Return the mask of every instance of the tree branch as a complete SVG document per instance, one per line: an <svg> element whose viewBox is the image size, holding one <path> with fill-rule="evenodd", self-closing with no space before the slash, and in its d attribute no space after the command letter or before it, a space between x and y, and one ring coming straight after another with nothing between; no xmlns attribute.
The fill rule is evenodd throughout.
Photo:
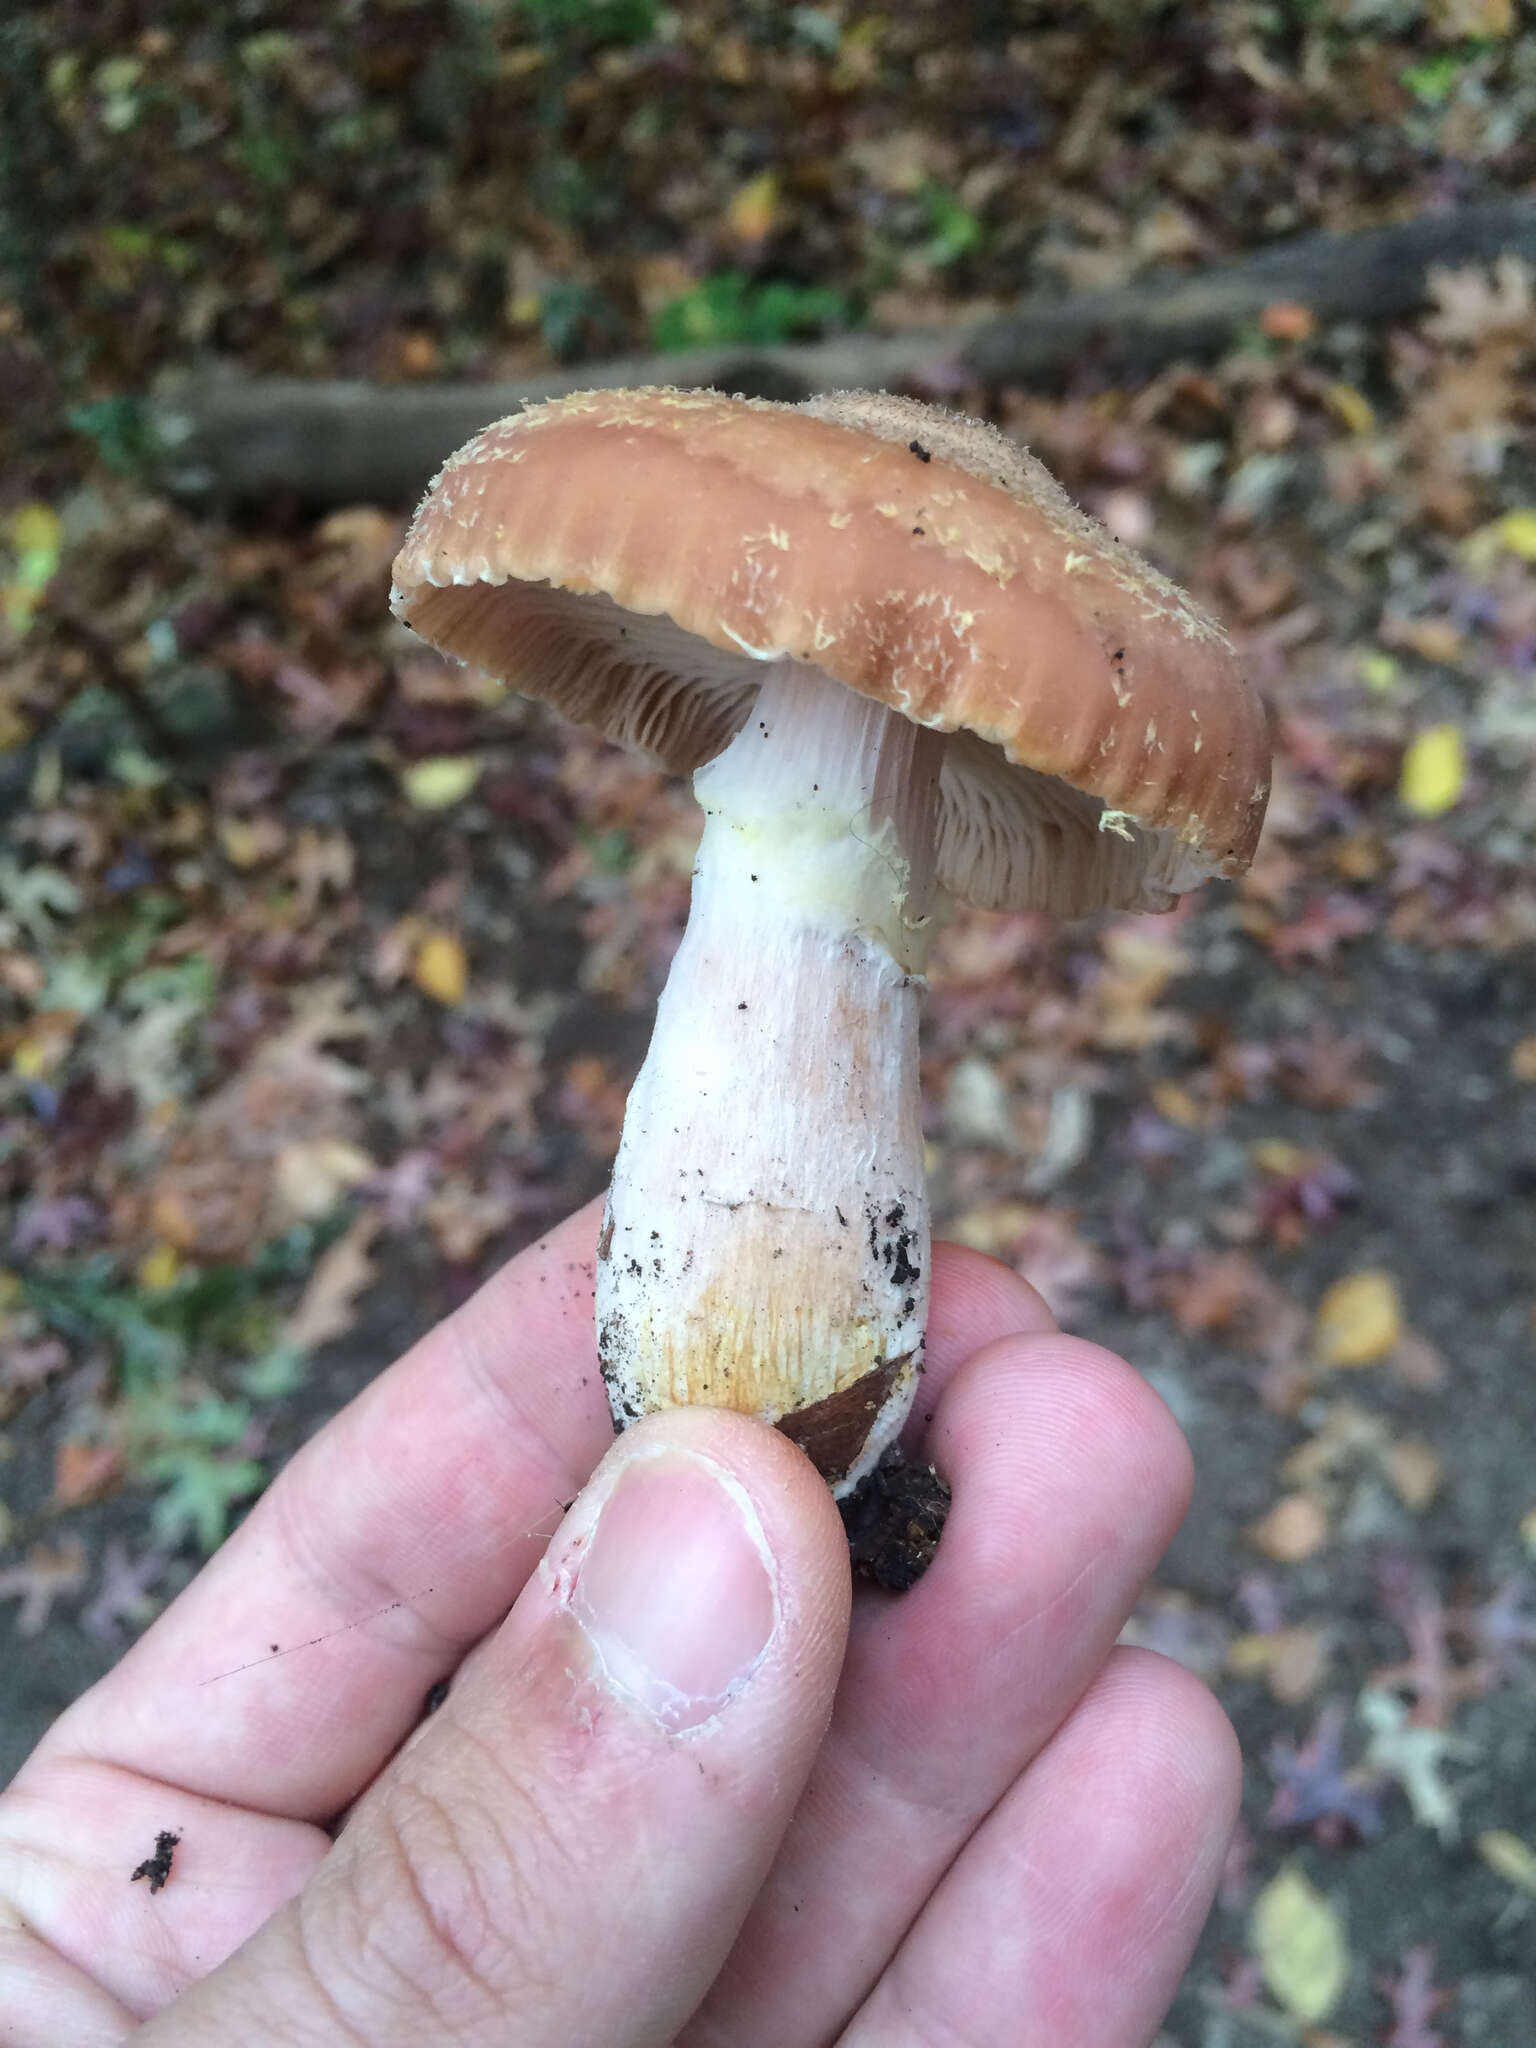
<svg viewBox="0 0 1536 2048"><path fill-rule="evenodd" d="M1181 356L1210 356L1276 300L1304 303L1319 321L1389 322L1423 304L1430 269L1486 261L1508 251L1536 260L1536 196L1517 195L1353 234L1315 233L1260 250L1235 264L1099 293L1025 300L1012 312L968 329L892 335L858 334L763 349L719 348L554 367L527 379L501 384L377 386L358 381L246 380L225 372L179 374L164 381L149 402L149 427L162 453L162 481L178 492L246 502L281 493L312 504L408 504L418 497L446 454L491 420L537 401L582 389L661 384L707 386L789 400L836 388L915 387L928 390L1016 382L1047 388L1086 360L1118 374L1142 376Z"/></svg>

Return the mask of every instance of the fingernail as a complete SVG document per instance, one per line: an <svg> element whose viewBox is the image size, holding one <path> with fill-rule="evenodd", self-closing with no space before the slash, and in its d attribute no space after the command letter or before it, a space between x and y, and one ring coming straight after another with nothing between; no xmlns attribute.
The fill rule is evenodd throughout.
<svg viewBox="0 0 1536 2048"><path fill-rule="evenodd" d="M672 1732L694 1729L721 1711L746 1686L771 1641L779 1612L773 1563L760 1523L745 1491L729 1472L694 1455L669 1450L634 1456L599 1511L596 1525L569 1583L568 1606L592 1646L601 1674L611 1688L628 1696Z"/></svg>

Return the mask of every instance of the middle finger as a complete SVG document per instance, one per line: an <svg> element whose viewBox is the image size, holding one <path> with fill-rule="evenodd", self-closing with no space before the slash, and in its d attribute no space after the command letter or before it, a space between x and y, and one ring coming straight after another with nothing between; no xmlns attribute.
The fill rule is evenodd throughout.
<svg viewBox="0 0 1536 2048"><path fill-rule="evenodd" d="M936 1560L917 1588L897 1599L871 1594L860 1600L833 1723L779 1857L728 1964L684 2042L766 2039L796 2043L827 2039L863 1999L941 1875L973 1830L1070 1712L1112 1647L1143 1581L1169 1542L1187 1505L1191 1476L1187 1446L1163 1403L1129 1366L1089 1343L1052 1333L998 1340L969 1361L942 1395L927 1448L955 1489L949 1521Z"/></svg>

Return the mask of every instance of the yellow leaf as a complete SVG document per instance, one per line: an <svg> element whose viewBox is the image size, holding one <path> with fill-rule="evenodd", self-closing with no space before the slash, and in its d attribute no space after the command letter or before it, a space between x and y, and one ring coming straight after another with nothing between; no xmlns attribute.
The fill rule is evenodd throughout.
<svg viewBox="0 0 1536 2048"><path fill-rule="evenodd" d="M1496 523L1498 537L1506 550L1529 562L1536 562L1536 508L1526 507L1512 510L1501 517Z"/></svg>
<svg viewBox="0 0 1536 2048"><path fill-rule="evenodd" d="M1520 1837L1504 1830L1491 1830L1479 1836L1477 1845L1481 1858L1497 1875L1536 1898L1536 1852Z"/></svg>
<svg viewBox="0 0 1536 2048"><path fill-rule="evenodd" d="M456 1006L464 1000L468 978L467 961L463 947L457 936L441 931L432 931L424 938L416 953L412 968L413 980L422 991L446 1006Z"/></svg>
<svg viewBox="0 0 1536 2048"><path fill-rule="evenodd" d="M462 800L473 789L481 773L483 763L476 757L441 756L414 763L401 771L401 783L408 800L417 808L430 811L448 808Z"/></svg>
<svg viewBox="0 0 1536 2048"><path fill-rule="evenodd" d="M775 219L780 181L776 172L769 170L752 179L738 189L727 207L727 224L732 234L743 241L760 242L771 232Z"/></svg>
<svg viewBox="0 0 1536 2048"><path fill-rule="evenodd" d="M1358 1367L1375 1363L1389 1353L1404 1331L1398 1290L1392 1276L1381 1269L1365 1269L1342 1277L1327 1289L1317 1307L1313 1345L1319 1362L1328 1367Z"/></svg>
<svg viewBox="0 0 1536 2048"><path fill-rule="evenodd" d="M1466 768L1464 742L1459 728L1449 723L1426 728L1411 741L1403 758L1399 794L1403 806L1419 817L1436 818L1454 807L1463 793Z"/></svg>
<svg viewBox="0 0 1536 2048"><path fill-rule="evenodd" d="M1253 1677L1262 1675L1269 1665L1273 1651L1273 1637L1258 1633L1247 1633L1234 1638L1228 1646L1226 1657L1226 1671L1239 1677Z"/></svg>
<svg viewBox="0 0 1536 2048"><path fill-rule="evenodd" d="M1328 1901L1294 1865L1288 1865L1258 1894L1250 1920L1249 1938L1268 1990L1292 2018L1306 2026L1327 2018L1342 1994L1348 1974L1348 1954L1341 1921Z"/></svg>
<svg viewBox="0 0 1536 2048"><path fill-rule="evenodd" d="M275 1163L274 1186L284 1208L291 1217L312 1220L327 1214L345 1192L370 1178L376 1169L373 1160L358 1147L339 1138L295 1139L280 1149Z"/></svg>
<svg viewBox="0 0 1536 2048"><path fill-rule="evenodd" d="M163 1238L155 1244L140 1264L137 1277L139 1285L145 1292L163 1292L173 1284L181 1269L181 1262L176 1246Z"/></svg>
<svg viewBox="0 0 1536 2048"><path fill-rule="evenodd" d="M1439 1458L1430 1447L1417 1441L1404 1439L1390 1445L1382 1452L1382 1465L1390 1485L1403 1505L1415 1512L1422 1512L1434 1499L1441 1485L1443 1470Z"/></svg>
<svg viewBox="0 0 1536 2048"><path fill-rule="evenodd" d="M1369 433L1375 427L1375 413L1369 401L1353 386L1341 381L1329 385L1324 395L1330 409L1351 434L1362 435Z"/></svg>
<svg viewBox="0 0 1536 2048"><path fill-rule="evenodd" d="M1431 10L1432 26L1441 40L1450 41L1483 37L1497 38L1508 35L1513 25L1512 0L1435 0Z"/></svg>
<svg viewBox="0 0 1536 2048"><path fill-rule="evenodd" d="M46 1079L61 1064L68 1053L81 1020L79 1011L59 1009L40 1012L35 1015L25 1037L15 1046L11 1056L12 1069L24 1080Z"/></svg>
<svg viewBox="0 0 1536 2048"><path fill-rule="evenodd" d="M34 501L23 504L12 514L8 526L8 537L17 557L19 581L29 590L40 591L51 579L57 568L61 549L62 530L58 515L46 504Z"/></svg>
<svg viewBox="0 0 1536 2048"><path fill-rule="evenodd" d="M1509 1067L1512 1077L1521 1082L1536 1083L1536 1033L1532 1033L1518 1041L1511 1052Z"/></svg>
<svg viewBox="0 0 1536 2048"><path fill-rule="evenodd" d="M1159 1081L1150 1089L1154 1106L1163 1117L1182 1128L1199 1129L1210 1121L1209 1113L1182 1084L1172 1081Z"/></svg>
<svg viewBox="0 0 1536 2048"><path fill-rule="evenodd" d="M1320 1503L1308 1493L1292 1493L1282 1497L1260 1521L1250 1526L1246 1532L1247 1540L1274 1561L1288 1563L1299 1562L1315 1554L1328 1541L1329 1529L1327 1515Z"/></svg>
<svg viewBox="0 0 1536 2048"><path fill-rule="evenodd" d="M247 870L275 857L286 845L286 831L277 819L261 816L251 819L230 816L217 819L216 834L225 857L238 869Z"/></svg>
<svg viewBox="0 0 1536 2048"><path fill-rule="evenodd" d="M48 505L33 500L18 507L5 524L5 535L15 558L14 579L0 594L0 608L6 623L17 636L25 636L33 621L41 598L58 568L63 531L57 515Z"/></svg>
<svg viewBox="0 0 1536 2048"><path fill-rule="evenodd" d="M1261 1139L1253 1142L1249 1150L1254 1163L1263 1171L1279 1177L1284 1177L1300 1173L1308 1163L1309 1155L1304 1148L1284 1139Z"/></svg>

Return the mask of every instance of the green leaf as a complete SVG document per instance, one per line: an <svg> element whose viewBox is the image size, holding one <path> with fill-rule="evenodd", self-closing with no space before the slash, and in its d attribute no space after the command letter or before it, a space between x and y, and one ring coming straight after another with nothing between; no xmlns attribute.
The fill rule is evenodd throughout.
<svg viewBox="0 0 1536 2048"><path fill-rule="evenodd" d="M593 46L604 43L634 43L652 39L659 28L659 10L656 0L519 0L518 10L530 33L545 41L562 42L580 40Z"/></svg>
<svg viewBox="0 0 1536 2048"><path fill-rule="evenodd" d="M141 400L128 396L114 396L71 408L66 415L67 424L94 444L97 454L108 468L123 474L139 474L154 467L164 452L147 408Z"/></svg>
<svg viewBox="0 0 1536 2048"><path fill-rule="evenodd" d="M251 1400L264 1403L281 1399L294 1392L305 1380L308 1367L307 1355L299 1347L279 1345L240 1370L237 1377L241 1389Z"/></svg>
<svg viewBox="0 0 1536 2048"><path fill-rule="evenodd" d="M922 187L918 195L926 214L930 231L930 239L923 253L934 267L943 267L974 251L985 238L981 222L957 197L938 181L928 180Z"/></svg>
<svg viewBox="0 0 1536 2048"><path fill-rule="evenodd" d="M142 969L125 981L120 992L120 1001L136 1014L169 1003L180 1004L193 1003L202 1009L212 1002L217 992L217 976L212 962L201 954L189 954L180 961Z"/></svg>
<svg viewBox="0 0 1536 2048"><path fill-rule="evenodd" d="M1465 66L1465 58L1459 52L1445 51L1404 70L1400 75L1402 84L1422 106L1433 109L1443 106L1453 95Z"/></svg>
<svg viewBox="0 0 1536 2048"><path fill-rule="evenodd" d="M227 1533L230 1509L237 1502L259 1491L266 1479L262 1466L254 1459L229 1459L195 1447L170 1451L148 1460L142 1468L144 1475L164 1487L154 1505L153 1518L157 1540L171 1545L188 1535L193 1535L205 1553L216 1549Z"/></svg>
<svg viewBox="0 0 1536 2048"><path fill-rule="evenodd" d="M783 279L753 284L743 272L722 270L661 307L653 317L653 335L658 349L671 350L744 343L766 345L852 323L853 309L848 295L831 287L803 286Z"/></svg>
<svg viewBox="0 0 1536 2048"><path fill-rule="evenodd" d="M103 1007L110 990L110 975L96 962L81 954L71 954L54 961L37 1005L40 1010L69 1010L84 1016L93 1015Z"/></svg>
<svg viewBox="0 0 1536 2048"><path fill-rule="evenodd" d="M0 859L0 903L34 940L43 945L50 939L55 919L74 915L80 909L81 899L78 887L61 871L39 863L23 869L13 859Z"/></svg>

